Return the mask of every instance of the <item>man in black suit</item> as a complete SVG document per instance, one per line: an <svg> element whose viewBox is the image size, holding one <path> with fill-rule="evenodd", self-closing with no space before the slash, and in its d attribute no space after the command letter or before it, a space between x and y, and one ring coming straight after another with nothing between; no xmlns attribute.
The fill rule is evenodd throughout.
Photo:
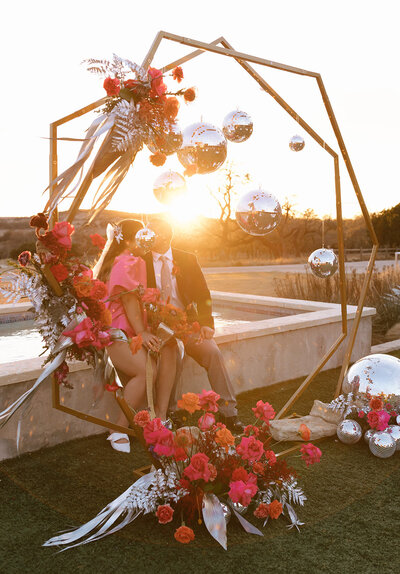
<svg viewBox="0 0 400 574"><path fill-rule="evenodd" d="M190 339L185 345L186 353L207 370L208 378L212 389L221 396L220 407L221 419L231 431L241 432L244 425L238 420L235 397L231 382L221 353L214 339L214 321L212 315L212 305L210 293L204 277L195 255L181 250L171 248L171 242L173 235L172 229L167 221L157 218L152 218L147 226L156 233L156 240L153 246L153 251L146 254L145 258L147 270L147 287L159 287L163 299L178 307L187 310L188 308L197 310L197 315L194 320L198 320L201 326L199 340Z"/></svg>

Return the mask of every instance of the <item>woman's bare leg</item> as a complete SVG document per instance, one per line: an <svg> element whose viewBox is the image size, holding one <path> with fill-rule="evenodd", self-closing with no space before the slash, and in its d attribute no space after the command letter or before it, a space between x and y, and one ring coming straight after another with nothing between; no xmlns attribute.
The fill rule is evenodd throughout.
<svg viewBox="0 0 400 574"><path fill-rule="evenodd" d="M176 374L177 362L177 347L175 341L174 341L164 346L161 350L158 375L158 382L156 392L156 401L155 408L156 416L160 417L163 422L167 417L167 411L171 393L174 383Z"/></svg>

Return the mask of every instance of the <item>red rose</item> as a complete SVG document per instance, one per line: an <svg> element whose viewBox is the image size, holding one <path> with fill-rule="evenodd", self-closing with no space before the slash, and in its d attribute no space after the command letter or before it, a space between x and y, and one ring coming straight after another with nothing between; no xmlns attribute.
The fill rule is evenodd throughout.
<svg viewBox="0 0 400 574"><path fill-rule="evenodd" d="M97 247L101 250L103 250L106 243L106 240L100 235L96 233L91 235L90 236L92 243L95 247Z"/></svg>
<svg viewBox="0 0 400 574"><path fill-rule="evenodd" d="M159 97L164 95L167 90L167 86L163 83L163 76L161 70L154 68L149 67L148 71L148 75L151 81L151 88L150 97Z"/></svg>
<svg viewBox="0 0 400 574"><path fill-rule="evenodd" d="M383 402L380 398L376 397L374 397L370 399L369 405L372 410L379 411L383 409Z"/></svg>
<svg viewBox="0 0 400 574"><path fill-rule="evenodd" d="M69 272L68 268L64 265L60 263L61 264L53 265L50 269L51 271L57 281L60 282L64 281L68 276Z"/></svg>
<svg viewBox="0 0 400 574"><path fill-rule="evenodd" d="M195 97L196 97L196 93L194 88L188 88L184 93L184 98L186 102L190 102L194 101Z"/></svg>
<svg viewBox="0 0 400 574"><path fill-rule="evenodd" d="M269 450L267 451L265 451L265 456L268 461L269 465L272 466L276 463L276 456L274 452L275 451Z"/></svg>
<svg viewBox="0 0 400 574"><path fill-rule="evenodd" d="M179 104L180 106L178 99L175 97L170 97L165 100L164 107L164 112L166 117L171 121L175 120L178 114L179 108Z"/></svg>
<svg viewBox="0 0 400 574"><path fill-rule="evenodd" d="M150 161L154 166L158 167L164 165L165 162L167 157L165 154L159 151L156 152L156 153L150 156Z"/></svg>
<svg viewBox="0 0 400 574"><path fill-rule="evenodd" d="M232 502L241 504L244 506L248 506L258 490L258 486L252 482L245 482L240 480L238 481L234 481L229 483L230 489L228 494Z"/></svg>
<svg viewBox="0 0 400 574"><path fill-rule="evenodd" d="M367 416L368 422L371 428L373 428L379 431L382 431L386 429L388 425L390 419L390 415L387 411L383 410L377 411L374 410L369 412Z"/></svg>
<svg viewBox="0 0 400 574"><path fill-rule="evenodd" d="M256 405L256 407L252 409L256 418L259 418L266 423L269 424L269 420L273 419L275 416L275 412L272 406L267 402L264 403L263 401L259 400Z"/></svg>
<svg viewBox="0 0 400 574"><path fill-rule="evenodd" d="M107 93L107 96L118 96L118 95L120 91L120 79L116 78L107 77L104 81L103 86Z"/></svg>
<svg viewBox="0 0 400 574"><path fill-rule="evenodd" d="M160 524L165 524L171 522L173 518L174 510L168 505L161 505L157 507L156 515Z"/></svg>
<svg viewBox="0 0 400 574"><path fill-rule="evenodd" d="M247 425L244 429L244 435L249 436L252 434L256 435L254 436L259 436L259 432L260 432L258 427L251 425Z"/></svg>
<svg viewBox="0 0 400 574"><path fill-rule="evenodd" d="M103 299L107 296L108 292L107 287L105 283L99 280L93 280L90 295L93 299L99 300Z"/></svg>
<svg viewBox="0 0 400 574"><path fill-rule="evenodd" d="M248 460L253 462L258 460L263 456L264 450L263 443L257 439L253 436L248 437L243 437L240 444L236 448L237 453L245 460Z"/></svg>
<svg viewBox="0 0 400 574"><path fill-rule="evenodd" d="M196 453L191 459L189 466L185 469L183 474L191 481L202 479L208 482L210 478L211 474L208 465L209 461L209 457L203 453Z"/></svg>
<svg viewBox="0 0 400 574"><path fill-rule="evenodd" d="M29 251L22 251L18 257L18 261L21 266L24 267L28 264L31 259L31 252Z"/></svg>
<svg viewBox="0 0 400 574"><path fill-rule="evenodd" d="M282 504L277 500L273 500L268 506L268 510L269 516L272 519L276 519L282 514L283 510Z"/></svg>
<svg viewBox="0 0 400 574"><path fill-rule="evenodd" d="M154 418L145 425L144 429L143 434L145 441L149 444L155 444L160 431L165 428L162 423L161 418Z"/></svg>
<svg viewBox="0 0 400 574"><path fill-rule="evenodd" d="M248 478L248 472L243 467L239 467L233 471L231 479L233 481L240 481L247 482Z"/></svg>
<svg viewBox="0 0 400 574"><path fill-rule="evenodd" d="M185 544L187 544L194 540L195 536L193 531L191 528L184 526L180 526L176 531L174 535L175 539L179 542Z"/></svg>

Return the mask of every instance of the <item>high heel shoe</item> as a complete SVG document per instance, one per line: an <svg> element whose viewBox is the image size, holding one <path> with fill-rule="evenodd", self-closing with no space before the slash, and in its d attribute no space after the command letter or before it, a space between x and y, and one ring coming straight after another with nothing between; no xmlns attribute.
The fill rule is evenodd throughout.
<svg viewBox="0 0 400 574"><path fill-rule="evenodd" d="M121 452L130 453L130 445L129 438L127 434L116 432L112 432L107 438L110 442L113 449L118 451ZM123 443L115 442L121 439L125 439L128 441Z"/></svg>

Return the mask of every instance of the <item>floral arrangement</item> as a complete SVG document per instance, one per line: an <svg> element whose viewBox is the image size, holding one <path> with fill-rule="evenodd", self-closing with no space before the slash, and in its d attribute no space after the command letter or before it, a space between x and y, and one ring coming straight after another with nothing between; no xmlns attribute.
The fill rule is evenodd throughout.
<svg viewBox="0 0 400 574"><path fill-rule="evenodd" d="M94 540L98 536L93 531L107 520L108 530L112 533L141 514L154 514L159 523L163 525L175 522L175 539L184 544L190 543L195 537L195 524L204 524L214 538L226 549L226 526L231 515L236 516L245 530L250 533L262 535L261 531L243 517L245 513L251 514L265 526L269 520L275 520L282 516L289 521L289 528L299 528L303 523L299 521L294 506L304 504L306 496L298 485L296 472L272 450L269 422L275 415L274 409L268 402L258 401L253 410L255 421L246 427L243 434L235 437L224 424L217 422L219 394L204 390L198 394L186 392L178 403L178 407L184 411L186 416L186 426L179 428L166 428L159 418L151 419L148 410L139 411L133 419L143 443L152 455L156 470L133 484L130 489L105 509L87 525L81 527L82 536ZM309 465L319 462L322 452L312 444L302 446L302 459ZM81 537L79 530L51 539L45 545L68 544L70 539L76 541ZM132 519L123 518L121 526L115 526L116 517L123 517L125 512L131 512ZM102 528L101 537L108 533Z"/></svg>

